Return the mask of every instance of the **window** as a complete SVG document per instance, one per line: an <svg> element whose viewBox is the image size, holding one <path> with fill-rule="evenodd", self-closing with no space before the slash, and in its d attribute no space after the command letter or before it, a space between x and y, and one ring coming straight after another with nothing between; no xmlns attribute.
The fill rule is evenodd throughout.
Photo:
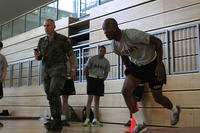
<svg viewBox="0 0 200 133"><path fill-rule="evenodd" d="M199 40L198 26L196 25L192 25L190 26L173 29L171 32L171 43L170 45L172 49L170 57L171 58L170 62L171 66L171 73L180 73L193 72L197 72L199 68L198 59L199 61L199 44L198 40Z"/></svg>
<svg viewBox="0 0 200 133"><path fill-rule="evenodd" d="M11 86L16 87L20 86L19 82L20 78L20 71L19 67L20 69L19 63L14 63L16 64L12 64L12 69L11 67L12 72L11 70L12 76L11 74L11 79L12 83L11 81Z"/></svg>
<svg viewBox="0 0 200 133"><path fill-rule="evenodd" d="M6 39L12 36L12 21L2 26L2 40Z"/></svg>
<svg viewBox="0 0 200 133"><path fill-rule="evenodd" d="M34 11L33 12L26 15L26 31L28 31L32 29L36 28L40 25L39 24L40 10L39 9Z"/></svg>
<svg viewBox="0 0 200 133"><path fill-rule="evenodd" d="M21 17L13 21L13 36L17 35L18 34L23 33L25 30L25 16L24 16L22 17Z"/></svg>
<svg viewBox="0 0 200 133"><path fill-rule="evenodd" d="M100 0L100 4L103 4L111 1L113 0Z"/></svg>
<svg viewBox="0 0 200 133"><path fill-rule="evenodd" d="M98 5L99 4L99 0L80 0L80 16L85 16L90 14L90 9Z"/></svg>
<svg viewBox="0 0 200 133"><path fill-rule="evenodd" d="M48 19L57 20L57 2L53 2L55 3L52 3L46 6L41 8L41 20L40 25L43 25L44 20Z"/></svg>
<svg viewBox="0 0 200 133"><path fill-rule="evenodd" d="M84 45L86 46L81 46L74 48L74 50L77 60L77 71L76 76L74 81L78 82L82 82L81 81L85 80L84 73L84 67L86 66L84 66L87 61L89 57L89 50L88 45Z"/></svg>
<svg viewBox="0 0 200 133"><path fill-rule="evenodd" d="M68 1L64 0L59 0L58 3L58 19L61 19L67 17L76 17L77 15L76 16L77 12L77 0L66 0Z"/></svg>

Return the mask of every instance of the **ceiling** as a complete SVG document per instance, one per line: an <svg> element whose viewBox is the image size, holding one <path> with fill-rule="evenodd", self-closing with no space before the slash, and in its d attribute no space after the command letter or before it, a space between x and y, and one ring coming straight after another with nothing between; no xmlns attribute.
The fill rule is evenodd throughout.
<svg viewBox="0 0 200 133"><path fill-rule="evenodd" d="M53 1L55 0L0 0L0 25L23 14L43 5L46 3Z"/></svg>

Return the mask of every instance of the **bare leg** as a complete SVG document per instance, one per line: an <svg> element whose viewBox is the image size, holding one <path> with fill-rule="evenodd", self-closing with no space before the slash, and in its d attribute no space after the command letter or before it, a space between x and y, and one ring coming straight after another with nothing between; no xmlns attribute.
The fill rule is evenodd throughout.
<svg viewBox="0 0 200 133"><path fill-rule="evenodd" d="M136 101L133 97L133 95L132 95L134 90L138 85L141 81L141 80L136 78L131 75L128 75L128 77L127 75L123 85L122 92L123 96L128 108L129 108L129 110L131 114L136 112L138 111L136 107Z"/></svg>
<svg viewBox="0 0 200 133"><path fill-rule="evenodd" d="M90 114L91 104L93 99L93 95L88 95L88 97L86 109L86 118L90 119L89 118Z"/></svg>
<svg viewBox="0 0 200 133"><path fill-rule="evenodd" d="M62 95L62 115L63 115L67 116L68 114L68 95Z"/></svg>
<svg viewBox="0 0 200 133"><path fill-rule="evenodd" d="M155 101L160 104L164 107L171 110L173 106L172 102L165 96L162 94L162 89L157 90L153 90L152 88L152 94L154 98Z"/></svg>
<svg viewBox="0 0 200 133"><path fill-rule="evenodd" d="M99 119L99 106L100 96L94 96L94 118Z"/></svg>

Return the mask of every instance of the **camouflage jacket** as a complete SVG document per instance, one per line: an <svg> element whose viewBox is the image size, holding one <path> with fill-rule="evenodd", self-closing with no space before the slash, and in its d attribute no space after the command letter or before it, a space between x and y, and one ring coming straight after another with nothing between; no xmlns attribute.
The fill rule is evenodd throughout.
<svg viewBox="0 0 200 133"><path fill-rule="evenodd" d="M67 60L66 55L69 56L71 56L73 53L74 55L72 47L68 42L68 38L66 36L56 33L55 34L52 40L50 41L49 41L47 36L42 38L40 38L38 45L38 50L40 51L42 63L43 65L43 70L45 71L49 71L53 74L54 72L54 74L58 73L57 74L61 73L66 74L67 72L67 64L66 66Z"/></svg>

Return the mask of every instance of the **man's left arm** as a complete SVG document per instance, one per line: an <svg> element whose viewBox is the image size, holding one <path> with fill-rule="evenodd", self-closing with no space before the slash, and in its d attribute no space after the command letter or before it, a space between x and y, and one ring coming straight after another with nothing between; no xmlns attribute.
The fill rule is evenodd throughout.
<svg viewBox="0 0 200 133"><path fill-rule="evenodd" d="M110 64L108 60L107 66L104 72L104 79L105 81L108 76L108 74L110 70Z"/></svg>
<svg viewBox="0 0 200 133"><path fill-rule="evenodd" d="M71 77L74 78L76 75L76 70L77 66L76 61L76 57L74 52L72 48L72 43L70 39L67 39L67 45L68 49L67 47L68 51L67 49L67 54L69 58L70 68L71 69L70 72Z"/></svg>
<svg viewBox="0 0 200 133"><path fill-rule="evenodd" d="M106 80L108 75L108 72L104 72L104 78L102 79Z"/></svg>
<svg viewBox="0 0 200 133"><path fill-rule="evenodd" d="M162 43L160 39L151 35L150 38L150 45L155 49L157 56L157 64L155 72L155 74L158 78L159 82L160 81L164 78L165 69L163 67L162 60L163 56L163 52Z"/></svg>
<svg viewBox="0 0 200 133"><path fill-rule="evenodd" d="M77 65L76 62L76 58L75 54L71 54L69 57L69 61L71 70L71 72L76 72Z"/></svg>

